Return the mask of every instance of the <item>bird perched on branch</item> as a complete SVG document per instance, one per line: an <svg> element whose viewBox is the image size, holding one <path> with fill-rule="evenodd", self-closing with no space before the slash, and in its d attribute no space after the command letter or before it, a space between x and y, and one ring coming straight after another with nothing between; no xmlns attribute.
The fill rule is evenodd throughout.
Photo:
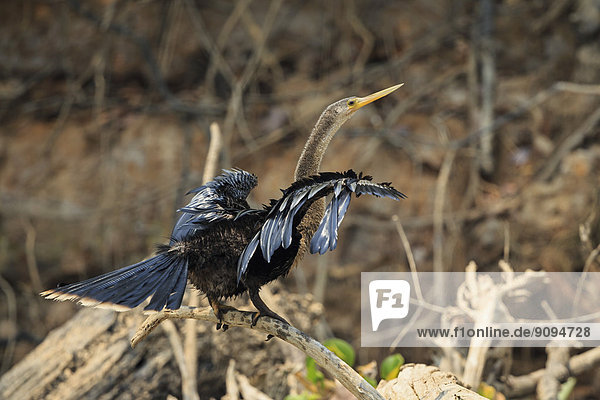
<svg viewBox="0 0 600 400"><path fill-rule="evenodd" d="M343 123L362 107L389 94L399 88L401 84L364 97L351 97L340 100L327 107L311 132L296 166L295 181L283 192L281 197L260 209L252 209L246 200L250 192L257 184L257 176L239 169L226 170L212 181L190 192L195 194L189 204L179 210L182 214L174 227L169 245L160 245L154 257L97 277L42 292L41 296L56 300L73 300L87 306L108 307L123 310L135 307L150 298L144 310L178 309L181 305L187 281L205 294L220 321L227 308L221 301L247 292L257 310L253 322L263 315L285 321L262 301L258 293L262 286L281 276L285 276L307 251L321 254L336 248L339 227L347 210L352 194L358 196L366 194L398 200L406 196L387 183L373 183L371 177L349 171L343 173L319 172L322 158L331 139Z"/></svg>

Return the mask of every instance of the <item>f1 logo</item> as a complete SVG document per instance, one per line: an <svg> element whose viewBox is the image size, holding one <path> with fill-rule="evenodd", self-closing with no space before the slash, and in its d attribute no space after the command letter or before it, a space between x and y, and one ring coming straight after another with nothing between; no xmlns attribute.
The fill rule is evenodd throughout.
<svg viewBox="0 0 600 400"><path fill-rule="evenodd" d="M410 295L410 284L404 280L374 280L369 283L369 295L371 312L372 328L376 332L381 322L386 319L400 319L404 318L408 315Z"/></svg>

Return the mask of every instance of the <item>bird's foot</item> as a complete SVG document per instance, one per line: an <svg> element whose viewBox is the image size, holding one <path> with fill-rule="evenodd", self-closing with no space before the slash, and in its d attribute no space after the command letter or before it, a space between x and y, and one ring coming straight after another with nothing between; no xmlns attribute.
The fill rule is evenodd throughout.
<svg viewBox="0 0 600 400"><path fill-rule="evenodd" d="M280 321L284 323L289 325L289 324L285 319L269 309L263 309L254 313L251 326L254 327L257 323L259 318L265 316L267 316Z"/></svg>
<svg viewBox="0 0 600 400"><path fill-rule="evenodd" d="M238 311L234 307L228 306L220 303L216 301L209 301L215 315L219 321L216 325L216 330L222 329L224 333L229 328L228 324L223 323L223 317L226 312L231 311Z"/></svg>
<svg viewBox="0 0 600 400"><path fill-rule="evenodd" d="M228 324L223 324L220 322L219 321L216 325L216 329L217 331L222 329L223 331L224 332L228 330L229 326Z"/></svg>
<svg viewBox="0 0 600 400"><path fill-rule="evenodd" d="M288 325L290 325L286 320L273 311L263 302L258 293L258 289L254 291L249 291L250 298L252 302L258 311L253 315L251 327L253 327L257 324L259 317L267 316L280 321ZM274 337L270 333L265 340L268 341Z"/></svg>

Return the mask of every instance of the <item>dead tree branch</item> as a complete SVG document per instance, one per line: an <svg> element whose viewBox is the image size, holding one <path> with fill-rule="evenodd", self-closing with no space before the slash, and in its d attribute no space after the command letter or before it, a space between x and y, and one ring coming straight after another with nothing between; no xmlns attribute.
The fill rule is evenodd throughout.
<svg viewBox="0 0 600 400"><path fill-rule="evenodd" d="M568 377L569 372L566 366L569 359L569 348L557 346L551 344L547 346L546 351L548 355L545 372L542 378L538 381L537 388L537 398L541 400L547 400L556 399L560 388L560 381L556 376L567 375Z"/></svg>
<svg viewBox="0 0 600 400"><path fill-rule="evenodd" d="M355 371L320 343L297 329L280 321L264 317L259 319L255 327L252 327L253 312L235 311L228 311L224 314L223 321L231 327L236 326L255 329L283 340L296 347L315 360L318 364L332 375L355 396L360 399L372 399L383 400L382 396ZM215 323L219 322L210 307L200 309L187 307L183 307L177 310L166 310L152 314L144 322L130 341L133 348L147 336L162 322L168 319L196 319Z"/></svg>
<svg viewBox="0 0 600 400"><path fill-rule="evenodd" d="M386 399L395 400L401 399L404 400L484 400L485 398L478 394L465 388L461 382L452 374L447 372L441 371L435 367L422 364L407 364L401 367L398 377L390 381L381 380L377 388L384 396Z"/></svg>
<svg viewBox="0 0 600 400"><path fill-rule="evenodd" d="M567 372L574 376L593 369L600 364L600 346L580 354L571 357L566 365L566 369L562 369L559 371L555 371L555 377L562 382L568 377ZM540 369L529 374L516 377L514 376L509 376L506 382L507 388L501 391L509 398L518 397L533 393L538 382L546 373L546 369Z"/></svg>

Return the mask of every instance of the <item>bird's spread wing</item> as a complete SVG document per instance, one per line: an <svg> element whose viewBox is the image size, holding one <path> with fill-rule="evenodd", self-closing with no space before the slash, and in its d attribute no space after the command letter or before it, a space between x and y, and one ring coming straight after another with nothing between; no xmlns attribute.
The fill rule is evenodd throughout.
<svg viewBox="0 0 600 400"><path fill-rule="evenodd" d="M237 277L239 281L247 269L249 263L257 248L261 250L263 258L268 262L279 247L288 248L292 241L293 229L304 215L309 206L317 199L332 194L320 224L311 241L310 248L311 253L324 253L337 247L338 229L343 219L349 205L351 194L355 192L356 196L367 194L398 200L407 197L392 187L389 183L373 183L370 176L357 175L353 170L342 173L325 172L293 183L288 189L284 190L282 198L272 204L266 219L261 229L249 243L240 257L238 263Z"/></svg>
<svg viewBox="0 0 600 400"><path fill-rule="evenodd" d="M357 197L363 194L373 195L377 197L384 197L398 200L406 198L406 196L391 186L389 182L379 183L371 182L372 177L366 176L352 181L337 183L334 189L334 195L328 204L325 211L324 216L317 230L311 239L310 250L312 254L318 253L322 255L328 250L333 250L337 247L338 229L346 213L350 200L351 193L355 193Z"/></svg>
<svg viewBox="0 0 600 400"><path fill-rule="evenodd" d="M177 211L182 213L174 228L171 236L173 241L181 240L199 230L205 229L210 224L218 221L235 219L239 213L244 212L250 209L246 199L250 192L257 184L256 176L248 172L238 169L224 170L224 172L212 181L198 188L192 190L187 194L196 193L189 203Z"/></svg>

